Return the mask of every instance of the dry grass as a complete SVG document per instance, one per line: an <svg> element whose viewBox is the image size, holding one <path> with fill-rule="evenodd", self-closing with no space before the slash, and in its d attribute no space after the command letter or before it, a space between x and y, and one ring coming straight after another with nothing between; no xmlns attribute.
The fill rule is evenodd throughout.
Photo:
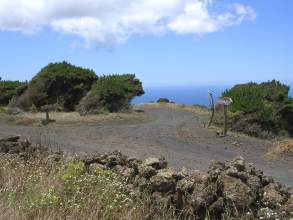
<svg viewBox="0 0 293 220"><path fill-rule="evenodd" d="M82 116L76 112L50 112L50 119L57 124L65 124L86 123L95 123L99 124L116 123L120 123L141 122L145 121L150 120L151 117L147 114L143 112L134 110L134 111L126 113L112 113L104 114L90 115ZM4 113L0 113L0 120L4 122L11 123L19 125L40 125L45 118L45 113L24 113L16 115L11 115Z"/></svg>
<svg viewBox="0 0 293 220"><path fill-rule="evenodd" d="M276 142L274 145L275 146L273 152L274 150L274 153L282 154L286 154L293 153L293 139L286 139L288 140L284 140Z"/></svg>
<svg viewBox="0 0 293 220"><path fill-rule="evenodd" d="M278 159L280 156L285 155L293 155L293 139L287 139L283 140L275 141L272 145L273 147L265 154L265 158L269 160L271 160Z"/></svg>
<svg viewBox="0 0 293 220"><path fill-rule="evenodd" d="M48 219L52 220L65 219L112 219L134 219L132 220L144 219L148 214L152 212L149 205L149 197L142 198L134 196L130 196L125 187L126 183L121 178L111 171L97 168L87 171L83 163L72 160L63 159L58 163L46 162L46 158L38 157L25 161L18 156L5 154L0 154L0 219L10 220L21 220ZM163 208L151 219L174 219L173 212Z"/></svg>
<svg viewBox="0 0 293 220"><path fill-rule="evenodd" d="M208 109L205 108L197 105L185 105L181 104L167 103L147 103L143 104L137 105L137 107L142 107L147 109L150 108L168 108L178 110L184 110L192 112L200 115L205 116L209 115L209 113Z"/></svg>

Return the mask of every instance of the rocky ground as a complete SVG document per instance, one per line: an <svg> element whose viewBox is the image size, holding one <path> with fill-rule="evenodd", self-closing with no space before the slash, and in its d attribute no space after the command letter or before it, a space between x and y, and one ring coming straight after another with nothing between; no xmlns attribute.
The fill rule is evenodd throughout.
<svg viewBox="0 0 293 220"><path fill-rule="evenodd" d="M119 152L115 152L106 154L87 157L82 160L89 168L97 167L105 169L111 169L123 176L128 182L129 193L133 193L138 196L141 192L147 191L151 193L151 200L153 204L153 211L155 214L157 208L164 206L170 206L174 207L179 217L183 219L206 219L207 217L211 219L263 219L267 220L274 219L291 219L293 216L293 196L290 189L276 181L272 178L264 175L262 171L256 169L253 165L246 162L242 157L238 157L226 163L215 161L210 164L207 172L195 170L190 172L184 170L176 171L168 167L168 162L163 158L148 158L142 161L134 158L129 158Z"/></svg>
<svg viewBox="0 0 293 220"><path fill-rule="evenodd" d="M179 168L184 166L188 169L193 169L206 170L212 160L224 161L231 160L238 156L242 156L248 163L253 163L267 175L272 176L283 183L293 186L293 159L292 155L271 157L266 154L271 150L272 146L271 142L254 138L250 138L245 136L232 134L225 138L218 137L214 129L207 129L202 126L207 119L201 114L167 107L149 107L143 106L139 108L152 116L152 120L142 123L122 123L102 125L89 124L85 123L60 125L53 123L45 127L41 127L14 125L9 125L5 123L0 123L0 138L8 135L17 134L29 137L32 142L50 146L54 149L59 148L66 151L89 152L105 152L119 150L130 156L134 156L138 158L155 157L159 155L164 156L169 162L172 167Z"/></svg>

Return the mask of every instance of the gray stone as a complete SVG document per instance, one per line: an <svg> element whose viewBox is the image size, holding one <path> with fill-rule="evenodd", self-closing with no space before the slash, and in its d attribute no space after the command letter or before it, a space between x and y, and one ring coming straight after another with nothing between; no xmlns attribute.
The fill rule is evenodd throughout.
<svg viewBox="0 0 293 220"><path fill-rule="evenodd" d="M143 177L148 179L157 174L157 170L154 168L150 166L140 165L138 168L139 176Z"/></svg>
<svg viewBox="0 0 293 220"><path fill-rule="evenodd" d="M224 199L221 197L218 199L213 203L209 206L209 211L210 215L214 217L214 219L217 219L221 217L221 215L223 212L225 208L225 206Z"/></svg>
<svg viewBox="0 0 293 220"><path fill-rule="evenodd" d="M246 163L243 157L239 156L241 157L237 157L230 162L229 165L230 166L236 167L235 168L239 171L237 172L245 171L246 167Z"/></svg>
<svg viewBox="0 0 293 220"><path fill-rule="evenodd" d="M262 188L260 187L262 187L260 178L257 176L252 175L248 175L247 178L246 182L249 187L256 193Z"/></svg>
<svg viewBox="0 0 293 220"><path fill-rule="evenodd" d="M263 191L263 196L262 201L266 206L274 209L275 208L280 208L283 203L285 202L286 198L279 190L279 186L274 183L270 183L270 184L264 187Z"/></svg>
<svg viewBox="0 0 293 220"><path fill-rule="evenodd" d="M193 206L196 212L197 209L198 211L204 208L209 207L212 203L216 201L217 197L217 184L215 183L213 183L208 185L202 184L196 184L194 188L193 192L191 196Z"/></svg>
<svg viewBox="0 0 293 220"><path fill-rule="evenodd" d="M176 177L177 175L175 171L170 169L162 169L161 171L160 169L156 176L151 177L150 182L150 187L152 192L175 192L176 184Z"/></svg>
<svg viewBox="0 0 293 220"><path fill-rule="evenodd" d="M166 168L168 163L167 162L165 159L166 158L148 158L144 160L143 163L144 166L150 166L158 170L161 169L162 169Z"/></svg>
<svg viewBox="0 0 293 220"><path fill-rule="evenodd" d="M255 201L257 196L255 192L249 188L246 184L239 179L225 175L221 177L221 181L223 186L223 196L226 201L230 207L235 207L240 210L242 209L242 210L248 207Z"/></svg>

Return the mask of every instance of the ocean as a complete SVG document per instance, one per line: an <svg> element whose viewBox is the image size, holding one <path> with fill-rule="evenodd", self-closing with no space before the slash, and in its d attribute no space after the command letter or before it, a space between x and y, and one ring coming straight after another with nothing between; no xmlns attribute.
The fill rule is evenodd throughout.
<svg viewBox="0 0 293 220"><path fill-rule="evenodd" d="M212 91L215 99L216 100L221 96L222 92L234 86L230 85L226 86L193 86L181 87L177 86L167 87L144 87L145 93L142 97L137 97L133 100L133 104L137 104L151 102L156 102L160 98L168 98L169 100L179 104L184 104L189 105L196 104L205 106L209 106L210 99L207 92ZM293 91L291 88L290 95L293 98ZM293 86L290 87L293 88Z"/></svg>

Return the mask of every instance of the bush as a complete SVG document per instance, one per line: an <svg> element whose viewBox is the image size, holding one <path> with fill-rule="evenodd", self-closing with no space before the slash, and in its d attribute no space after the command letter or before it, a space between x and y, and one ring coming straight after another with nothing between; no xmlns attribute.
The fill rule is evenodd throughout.
<svg viewBox="0 0 293 220"><path fill-rule="evenodd" d="M4 106L8 105L10 100L14 97L23 93L23 92L26 88L26 83L25 83L18 81L4 81L0 80L0 106Z"/></svg>
<svg viewBox="0 0 293 220"><path fill-rule="evenodd" d="M60 63L51 63L42 69L32 80L29 84L27 92L22 95L17 102L18 107L28 110L33 105L39 108L45 105L53 105L57 104L61 107L66 111L72 111L79 102L84 95L89 91L93 83L97 80L97 76L92 70L86 69L72 65L64 61Z"/></svg>
<svg viewBox="0 0 293 220"><path fill-rule="evenodd" d="M91 113L110 112L118 112L129 108L131 100L136 96L140 96L144 93L143 89L142 84L133 74L126 74L122 75L112 75L100 77L96 83L93 86L90 92L81 101L77 109L81 114Z"/></svg>
<svg viewBox="0 0 293 220"><path fill-rule="evenodd" d="M169 99L165 98L159 98L157 101L157 103L170 103Z"/></svg>
<svg viewBox="0 0 293 220"><path fill-rule="evenodd" d="M277 134L282 130L286 130L291 134L293 134L293 102L289 95L289 87L280 83L280 82L274 80L260 84L254 83L249 83L235 86L231 89L226 91L221 95L224 97L228 97L232 98L233 102L230 108L230 110L233 116L232 120L234 124L241 120L243 122L237 124L244 126L243 121L247 122L246 127L250 124L258 125L263 130ZM236 128L236 130L243 129L244 128ZM260 135L254 134L258 137Z"/></svg>
<svg viewBox="0 0 293 220"><path fill-rule="evenodd" d="M6 114L7 112L7 110L5 108L1 107L0 108L0 114Z"/></svg>
<svg viewBox="0 0 293 220"><path fill-rule="evenodd" d="M149 203L149 195L140 198L139 195L130 195L128 191L127 184L122 178L110 170L105 170L98 168L87 170L84 163L72 160L70 161L61 156L59 162L49 159L55 157L53 154L48 157L42 155L38 155L25 159L21 156L9 154L0 154L0 171L1 175L0 196L1 219L22 219L26 220L43 219L69 219L104 219L106 220L119 219L123 216L128 216L121 219L143 219L145 216L153 211ZM154 219L176 219L170 217L173 213L163 206Z"/></svg>

